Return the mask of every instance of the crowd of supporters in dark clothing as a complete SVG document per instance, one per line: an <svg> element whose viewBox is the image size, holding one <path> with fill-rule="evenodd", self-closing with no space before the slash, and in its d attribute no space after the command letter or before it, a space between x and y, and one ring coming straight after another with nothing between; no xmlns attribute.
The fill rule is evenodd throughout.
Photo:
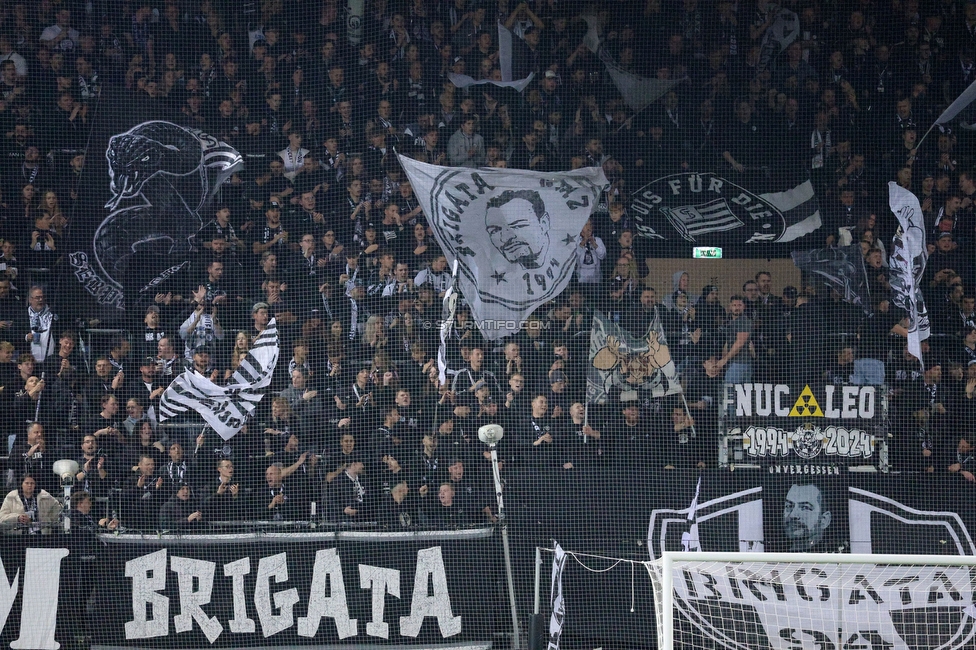
<svg viewBox="0 0 976 650"><path fill-rule="evenodd" d="M444 526L496 521L489 457L476 435L481 424L502 423L507 431L501 450L504 481L621 463L647 471L716 467L716 432L723 380L887 384L892 406L891 433L896 469L958 473L972 483L976 469L970 434L976 378L973 131L961 120L936 128L917 146L943 108L975 80L976 2L945 0L630 1L626 2L371 0L354 32L337 0L186 1L14 0L0 6L0 407L9 443L8 497L0 511L0 526L57 516L37 494L61 492L52 461L71 457L80 463L74 489L107 499L95 521L106 528L193 530L218 521L325 521ZM90 318L69 316L80 285L54 281L76 224L101 219L80 203L87 159L104 154L86 148L99 111L113 111L128 124L160 119L209 133L242 153L245 168L225 182L187 256L191 278L181 290L161 292L116 335L92 338ZM517 336L489 345L462 306L447 348L449 382L439 385L436 361L441 305L451 274L393 151L438 165L556 171L601 165L611 183L579 239L577 280L558 299L532 316ZM871 316L812 281L786 287L755 260L755 279L740 287L702 286L701 278L647 276L645 244L628 212L629 198L646 182L681 171L709 171L758 189L813 181L824 225L806 240L814 247L861 244L871 290ZM226 382L272 317L281 336L281 360L257 416L229 443L200 427L159 425L159 399L169 382L187 367ZM685 400L630 398L597 408L584 405L590 314L598 308L639 338L661 323L681 372ZM933 325L923 367L905 352L906 314L892 305L887 257L896 223L886 204L889 179L913 191L920 198L931 249L923 289ZM635 113L584 41L587 11L603 21L604 48L619 66L642 77L683 80L658 101ZM513 32L512 79L536 76L522 93L490 84L455 87L449 73L500 81L499 22ZM769 43L781 5L799 15L799 36L782 51ZM110 87L120 105L98 103Z"/></svg>

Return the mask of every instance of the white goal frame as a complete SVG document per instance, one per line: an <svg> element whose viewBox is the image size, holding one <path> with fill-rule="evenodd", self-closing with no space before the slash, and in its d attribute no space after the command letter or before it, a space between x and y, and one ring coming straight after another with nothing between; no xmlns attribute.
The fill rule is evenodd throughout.
<svg viewBox="0 0 976 650"><path fill-rule="evenodd" d="M674 616L673 570L675 562L726 562L753 563L757 562L780 563L906 565L945 566L976 566L976 556L939 555L807 553L754 553L732 552L682 552L664 552L661 558L644 563L650 573L660 571L661 595L655 594L655 600L662 605L658 611L659 650L674 650Z"/></svg>

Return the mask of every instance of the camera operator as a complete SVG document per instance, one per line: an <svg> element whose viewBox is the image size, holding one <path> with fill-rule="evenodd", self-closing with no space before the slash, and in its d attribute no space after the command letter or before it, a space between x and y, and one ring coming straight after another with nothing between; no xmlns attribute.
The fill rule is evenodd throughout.
<svg viewBox="0 0 976 650"><path fill-rule="evenodd" d="M70 501L71 535L68 542L74 561L65 563L64 568L63 584L70 585L70 593L75 595L66 606L66 619L71 622L76 636L89 636L94 619L89 608L93 606L92 595L99 583L100 574L97 568L98 554L101 544L97 537L97 533L118 530L119 520L112 518L99 518L91 513L94 505L91 493L76 487Z"/></svg>

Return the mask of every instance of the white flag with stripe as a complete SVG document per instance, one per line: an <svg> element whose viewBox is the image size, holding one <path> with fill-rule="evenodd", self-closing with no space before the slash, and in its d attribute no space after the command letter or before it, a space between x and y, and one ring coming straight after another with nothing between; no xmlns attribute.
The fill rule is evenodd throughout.
<svg viewBox="0 0 976 650"><path fill-rule="evenodd" d="M160 403L160 422L189 411L196 411L225 441L236 435L253 414L256 406L264 396L265 390L269 385L279 357L279 344L276 320L272 319L265 330L255 339L252 346L227 385L219 386L203 375L192 369L187 370L174 380L162 395Z"/></svg>
<svg viewBox="0 0 976 650"><path fill-rule="evenodd" d="M457 286L470 308L473 319L485 338L493 341L518 332L525 320L535 309L556 297L566 288L575 270L579 234L608 183L602 168L596 167L553 173L491 168L476 169L434 166L399 155L399 160L428 219L434 235L450 263L458 262Z"/></svg>

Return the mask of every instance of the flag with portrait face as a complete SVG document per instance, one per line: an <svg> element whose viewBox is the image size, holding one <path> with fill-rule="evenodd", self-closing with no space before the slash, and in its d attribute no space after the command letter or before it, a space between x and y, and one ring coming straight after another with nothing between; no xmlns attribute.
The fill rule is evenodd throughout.
<svg viewBox="0 0 976 650"><path fill-rule="evenodd" d="M539 307L559 295L567 286L575 270L579 234L608 182L600 167L553 173L489 168L475 169L434 166L400 156L399 160L427 217L436 239L451 264L458 260L457 287L470 308L473 319L486 340L496 340L519 331L524 321Z"/></svg>

